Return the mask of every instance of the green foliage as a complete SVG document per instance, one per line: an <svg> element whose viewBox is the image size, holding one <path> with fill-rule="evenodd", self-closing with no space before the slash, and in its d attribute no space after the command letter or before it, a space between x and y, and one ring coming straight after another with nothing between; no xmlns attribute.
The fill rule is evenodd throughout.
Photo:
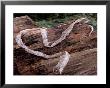
<svg viewBox="0 0 110 88"><path fill-rule="evenodd" d="M40 26L38 27L44 27L51 28L59 24L60 23L64 23L66 20L67 22L69 17L67 17L62 19L60 18L48 20L44 20L36 21L36 24Z"/></svg>
<svg viewBox="0 0 110 88"><path fill-rule="evenodd" d="M59 24L59 23L63 23L69 21L70 20L77 19L83 17L85 17L89 19L90 20L89 24L92 25L96 30L97 24L97 14L93 13L84 13L70 14L65 14L67 13L63 14L57 14L59 13L55 14L51 14L45 17L48 17L44 19L38 19L40 20L36 19L36 24L40 26L40 27L44 27L51 28Z"/></svg>
<svg viewBox="0 0 110 88"><path fill-rule="evenodd" d="M36 22L37 25L39 25L39 27L44 27L51 28L52 26L53 24L54 26L54 23L50 21L43 20L41 21Z"/></svg>
<svg viewBox="0 0 110 88"><path fill-rule="evenodd" d="M90 20L89 24L91 24L96 30L97 28L96 29L97 25L97 14L95 13L18 13L14 14L14 17L18 16L22 16L27 15L33 19L33 20L37 22L35 23L41 27L45 27L50 28L55 26L59 24L59 23L63 23L70 20L75 19L82 18L80 17L85 17L89 19Z"/></svg>

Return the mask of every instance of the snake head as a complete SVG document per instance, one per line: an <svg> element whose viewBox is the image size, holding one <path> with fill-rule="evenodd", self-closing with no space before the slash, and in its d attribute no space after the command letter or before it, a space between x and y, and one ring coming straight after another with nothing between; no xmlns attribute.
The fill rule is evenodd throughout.
<svg viewBox="0 0 110 88"><path fill-rule="evenodd" d="M58 70L61 68L55 67L53 69L53 73L56 75L60 74L59 75L62 73Z"/></svg>

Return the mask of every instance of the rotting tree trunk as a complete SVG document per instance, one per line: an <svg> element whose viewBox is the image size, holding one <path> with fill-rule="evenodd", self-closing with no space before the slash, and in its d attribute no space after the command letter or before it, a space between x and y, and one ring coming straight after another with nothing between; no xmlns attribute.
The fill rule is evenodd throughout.
<svg viewBox="0 0 110 88"><path fill-rule="evenodd" d="M95 48L86 50L80 52L72 53L69 61L67 65L64 69L62 75L96 75L97 73L97 48ZM54 73L53 71L53 67L58 63L59 59L60 58L51 58L53 59L43 60L44 59L38 60L34 60L36 59L32 60L32 59L30 60L28 59L27 61L26 59L20 60L18 58L17 62L18 70L19 74L26 75L56 75L59 73Z"/></svg>
<svg viewBox="0 0 110 88"><path fill-rule="evenodd" d="M97 62L97 56L96 58L97 54L97 48L92 48L94 49L90 49L79 52L73 53L72 52L71 57L69 61L62 74L63 75L96 75L97 73L97 66L96 68ZM52 67L56 65L56 64L59 60L59 58L53 58L55 59L50 59L45 61L43 60L42 59L41 64L45 65L45 66L48 70L49 73L47 74L53 74L51 75L56 74L52 72L53 67L52 69Z"/></svg>

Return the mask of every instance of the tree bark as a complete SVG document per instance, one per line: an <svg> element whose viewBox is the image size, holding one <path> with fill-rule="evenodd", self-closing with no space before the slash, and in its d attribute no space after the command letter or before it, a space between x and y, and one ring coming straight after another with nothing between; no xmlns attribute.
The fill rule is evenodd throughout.
<svg viewBox="0 0 110 88"><path fill-rule="evenodd" d="M71 55L71 56L67 65L64 69L62 75L96 75L97 73L97 48L92 48L94 49L90 49L79 52L69 54ZM35 61L35 58L33 62L33 60L17 60L17 66L19 67L17 67L19 74L26 75L59 75L59 73L53 72L53 67L58 63L59 59L60 58L51 58L53 59L42 60L44 59L38 60L36 59Z"/></svg>

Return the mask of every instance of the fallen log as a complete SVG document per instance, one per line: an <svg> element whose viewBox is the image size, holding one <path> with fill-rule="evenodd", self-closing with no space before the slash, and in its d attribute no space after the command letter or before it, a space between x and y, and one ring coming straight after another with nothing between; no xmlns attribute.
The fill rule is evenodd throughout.
<svg viewBox="0 0 110 88"><path fill-rule="evenodd" d="M69 61L67 65L64 69L62 75L96 75L97 73L97 48L92 48L94 49L90 49L79 52L73 53L71 53L71 56ZM51 58L53 59L43 60L44 59L40 60L35 59L31 60L33 59L29 60L30 59L26 60L27 59L22 60L18 59L17 62L17 67L19 74L20 76L20 74L25 75L57 75L60 73L54 72L53 71L53 67L58 63L59 59L60 58Z"/></svg>

